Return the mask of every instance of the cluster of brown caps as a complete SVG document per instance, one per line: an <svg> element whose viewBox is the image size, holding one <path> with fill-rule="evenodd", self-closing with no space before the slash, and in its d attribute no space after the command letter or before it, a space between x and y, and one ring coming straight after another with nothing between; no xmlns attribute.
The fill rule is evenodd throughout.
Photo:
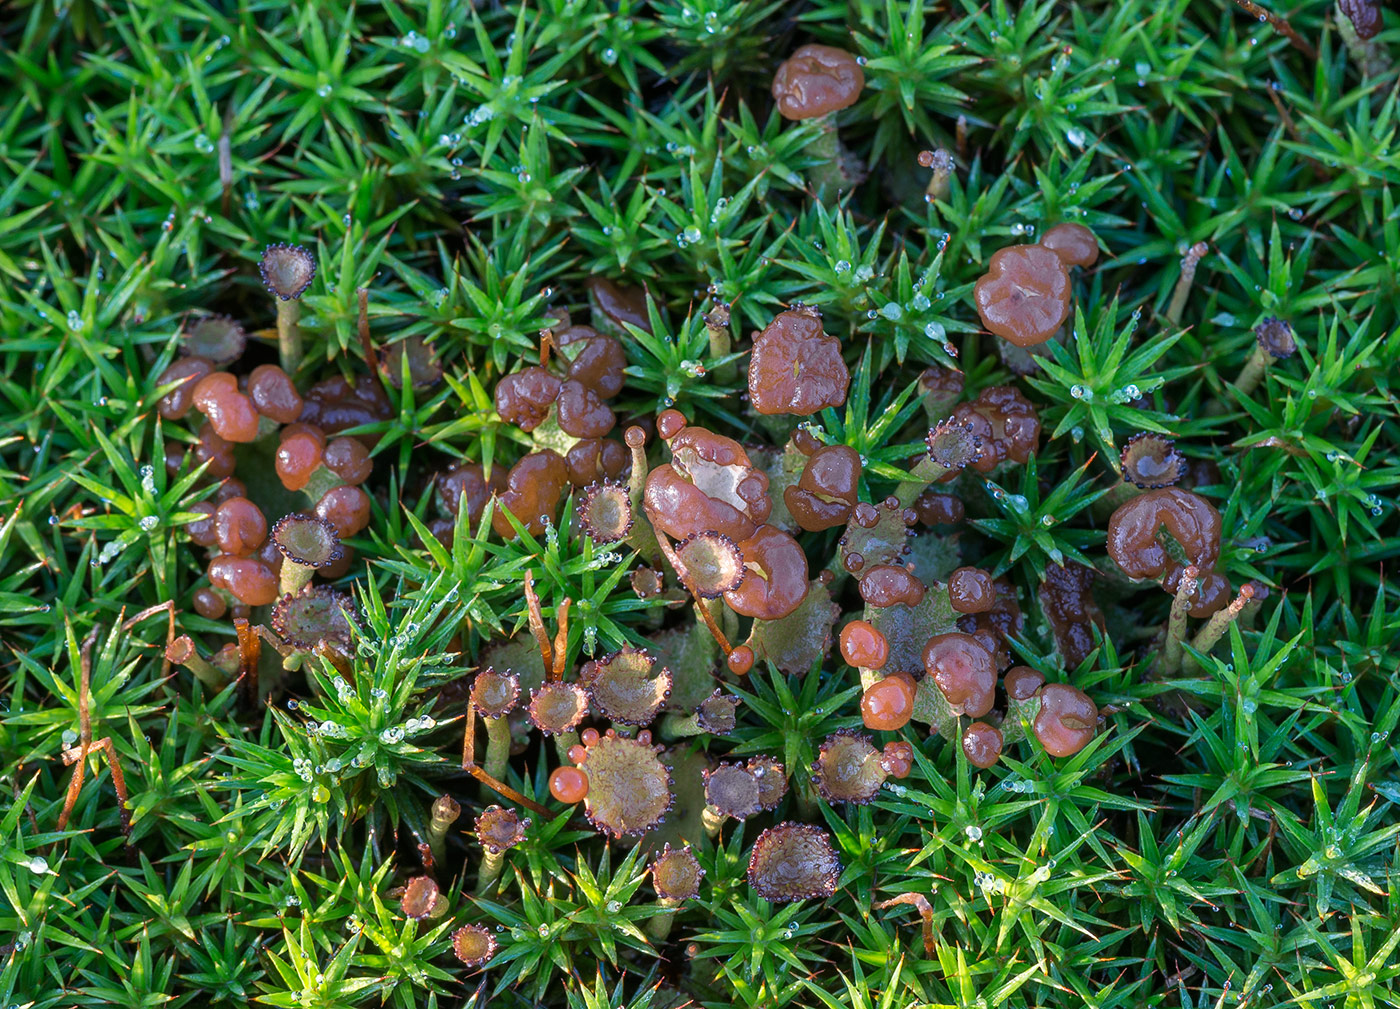
<svg viewBox="0 0 1400 1009"><path fill-rule="evenodd" d="M1037 244L1007 246L994 253L989 261L987 273L977 280L974 290L974 300L983 324L989 331L1021 348L1042 344L1055 335L1068 317L1071 301L1069 269L1075 266L1085 267L1094 264L1098 255L1097 239L1087 227L1071 223L1063 223L1048 230Z"/></svg>
<svg viewBox="0 0 1400 1009"><path fill-rule="evenodd" d="M206 618L247 617L253 607L277 604L272 623L290 646L309 650L326 641L339 645L348 640L347 599L329 589L309 585L314 574L329 580L342 576L353 562L353 551L342 543L368 526L372 502L361 486L371 475L373 439L339 434L347 429L387 419L391 406L377 377L367 375L354 383L338 377L319 382L302 393L288 374L275 364L261 364L244 373L233 372L248 345L244 327L229 317L206 315L191 320L183 330L179 357L157 377L159 415L166 420L183 420L195 413L203 418L188 456L193 465L204 466L202 480L218 484L211 498L191 506L200 517L186 527L193 542L210 550L208 585L195 591L192 604ZM303 248L274 245L264 259L263 272L271 291L279 297L300 297L314 273L314 262ZM240 458L255 471L272 464L287 499L305 501L305 509L288 513L272 526L237 474ZM186 451L172 447L165 461L172 474L186 464Z"/></svg>

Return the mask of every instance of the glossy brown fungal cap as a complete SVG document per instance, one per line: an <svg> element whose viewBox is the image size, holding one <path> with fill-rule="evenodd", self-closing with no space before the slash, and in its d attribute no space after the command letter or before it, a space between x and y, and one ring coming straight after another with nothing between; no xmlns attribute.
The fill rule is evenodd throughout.
<svg viewBox="0 0 1400 1009"><path fill-rule="evenodd" d="M738 545L728 537L718 532L707 531L692 534L676 545L675 552L697 592L704 598L718 598L726 592L737 589L744 579L746 573L744 556Z"/></svg>
<svg viewBox="0 0 1400 1009"><path fill-rule="evenodd" d="M682 539L694 532L716 531L739 542L753 535L756 528L767 520L773 506L768 494L768 474L755 467L740 443L697 426L686 426L675 430L669 441L672 452L672 462L655 467L649 472L644 491L645 511L655 526L673 538Z"/></svg>
<svg viewBox="0 0 1400 1009"><path fill-rule="evenodd" d="M1128 576L1135 579L1164 578L1164 589L1174 592L1185 565L1173 558L1159 538L1163 526L1180 547L1188 563L1203 572L1196 603L1191 611L1193 615L1208 615L1219 607L1210 605L1228 593L1228 583L1221 577L1209 577L1218 559L1222 534L1221 517L1212 504L1198 494L1174 486L1146 492L1120 506L1110 518L1107 534L1107 552Z"/></svg>
<svg viewBox="0 0 1400 1009"><path fill-rule="evenodd" d="M212 372L214 367L210 361L201 357L182 357L174 361L156 378L155 386L160 387L180 383L157 400L157 409L161 417L168 420L178 420L186 417L194 404L193 396L194 390L199 381Z"/></svg>
<svg viewBox="0 0 1400 1009"><path fill-rule="evenodd" d="M900 565L877 565L866 570L859 583L860 594L867 606L882 608L898 604L917 606L923 599L926 589L922 581L907 568Z"/></svg>
<svg viewBox="0 0 1400 1009"><path fill-rule="evenodd" d="M258 413L280 424L290 424L298 421L304 409L304 401L290 377L278 365L264 364L254 369L248 380L247 393Z"/></svg>
<svg viewBox="0 0 1400 1009"><path fill-rule="evenodd" d="M809 455L797 484L786 488L783 497L789 512L804 531L819 531L845 524L857 502L862 466L859 453L847 445L828 445L818 448Z"/></svg>
<svg viewBox="0 0 1400 1009"><path fill-rule="evenodd" d="M1003 746L1003 737L1000 730L984 722L978 721L973 723L964 731L961 742L963 752L970 763L979 768L989 768L999 759Z"/></svg>
<svg viewBox="0 0 1400 1009"><path fill-rule="evenodd" d="M840 648L843 659L850 666L878 670L884 666L890 655L889 643L884 634L872 624L864 620L855 620L847 624L840 633Z"/></svg>
<svg viewBox="0 0 1400 1009"><path fill-rule="evenodd" d="M246 606L261 606L270 605L278 599L279 587L277 573L259 559L221 556L210 561L208 575L211 584L216 588L227 590Z"/></svg>
<svg viewBox="0 0 1400 1009"><path fill-rule="evenodd" d="M610 731L588 747L583 766L589 780L589 789L585 800L585 813L594 826L617 837L629 834L641 834L663 821L672 801L671 777L651 746L639 740L620 737Z"/></svg>
<svg viewBox="0 0 1400 1009"><path fill-rule="evenodd" d="M544 533L546 521L553 521L565 489L569 486L568 472L563 458L550 449L527 454L511 468L506 480L506 489L498 495L499 508L510 513L534 536ZM515 532L502 510L493 513L492 528L504 539L515 539Z"/></svg>
<svg viewBox="0 0 1400 1009"><path fill-rule="evenodd" d="M558 425L563 431L572 436L586 439L601 438L612 430L616 423L616 417L614 413L597 391L578 380L570 379L561 386L556 403Z"/></svg>
<svg viewBox="0 0 1400 1009"><path fill-rule="evenodd" d="M1184 476L1187 460L1175 449L1173 440L1154 432L1142 432L1133 436L1125 443L1120 455L1120 466L1124 479L1141 489L1153 490L1174 485Z"/></svg>
<svg viewBox="0 0 1400 1009"><path fill-rule="evenodd" d="M826 898L834 892L843 867L825 830L810 824L787 822L767 829L757 839L752 850L747 873L748 881L760 897L774 903Z"/></svg>
<svg viewBox="0 0 1400 1009"><path fill-rule="evenodd" d="M567 342L561 338L560 343L569 346L573 355L569 365L567 378L580 382L595 391L600 398L609 399L621 392L625 383L626 357L621 343L612 337L599 335L591 327L577 326L567 332L574 334ZM575 342L579 345L577 350L572 349Z"/></svg>
<svg viewBox="0 0 1400 1009"><path fill-rule="evenodd" d="M881 754L881 763L890 776L899 779L906 778L912 769L914 754L912 745L903 739L886 743Z"/></svg>
<svg viewBox="0 0 1400 1009"><path fill-rule="evenodd" d="M982 439L971 424L961 420L948 419L929 429L925 441L930 459L938 465L950 470L960 470L969 465L975 465L983 455Z"/></svg>
<svg viewBox="0 0 1400 1009"><path fill-rule="evenodd" d="M951 573L948 580L948 593L951 606L957 613L974 614L989 611L994 606L996 598L996 590L993 577L990 572L974 567L960 567Z"/></svg>
<svg viewBox="0 0 1400 1009"><path fill-rule="evenodd" d="M239 359L245 350L247 337L243 326L231 317L222 315L205 315L188 324L182 335L182 353L188 356L206 359L216 366L225 366Z"/></svg>
<svg viewBox="0 0 1400 1009"><path fill-rule="evenodd" d="M763 808L760 799L759 783L747 765L736 763L721 763L717 767L702 771L707 805L730 817L743 820L758 813Z"/></svg>
<svg viewBox="0 0 1400 1009"><path fill-rule="evenodd" d="M626 447L612 439L581 439L566 453L565 459L570 481L579 488L604 479L615 480L626 473L630 465L630 455Z"/></svg>
<svg viewBox="0 0 1400 1009"><path fill-rule="evenodd" d="M1045 681L1044 675L1029 666L1016 666L1007 672L1004 679L1005 688L1009 697L1015 700L1024 701L1029 699L1044 685Z"/></svg>
<svg viewBox="0 0 1400 1009"><path fill-rule="evenodd" d="M476 835L483 848L493 854L506 850L519 844L524 840L531 822L529 818L521 819L515 810L496 805L490 805L473 821Z"/></svg>
<svg viewBox="0 0 1400 1009"><path fill-rule="evenodd" d="M617 542L625 538L634 524L634 514L627 488L614 481L592 482L583 492L579 500L577 513L585 533L597 543L606 544Z"/></svg>
<svg viewBox="0 0 1400 1009"><path fill-rule="evenodd" d="M1041 427L1038 415L1029 401L1012 386L994 386L983 390L975 401L960 405L953 414L952 422L966 425L979 442L982 452L971 464L980 472L988 472L1003 462L1025 463L1037 448Z"/></svg>
<svg viewBox="0 0 1400 1009"><path fill-rule="evenodd" d="M434 880L426 876L420 876L410 880L405 888L401 902L401 908L405 916L412 919L420 920L429 916L442 899L438 885Z"/></svg>
<svg viewBox="0 0 1400 1009"><path fill-rule="evenodd" d="M1382 7L1378 0L1338 0L1338 8L1350 22L1358 38L1364 41L1372 40L1383 28Z"/></svg>
<svg viewBox="0 0 1400 1009"><path fill-rule="evenodd" d="M371 515L371 500L364 490L357 486L341 485L328 489L318 501L314 509L316 516L332 526L342 540L353 536L367 528ZM350 552L347 547L343 560L345 564L349 563ZM326 570L327 574L338 569L333 563Z"/></svg>
<svg viewBox="0 0 1400 1009"><path fill-rule="evenodd" d="M584 666L581 679L597 712L615 722L628 725L646 725L654 719L670 693L673 675L664 667L653 676L655 662L645 650L625 647L620 650Z"/></svg>
<svg viewBox="0 0 1400 1009"><path fill-rule="evenodd" d="M516 708L520 693L519 678L513 673L497 671L489 666L479 671L474 678L471 689L471 699L476 709L485 717L494 718L504 717Z"/></svg>
<svg viewBox="0 0 1400 1009"><path fill-rule="evenodd" d="M314 586L308 585L298 593L285 595L277 601L271 615L271 625L276 634L293 647L310 650L325 641L343 647L350 645L354 603L350 595L328 586Z"/></svg>
<svg viewBox="0 0 1400 1009"><path fill-rule="evenodd" d="M667 842L651 866L652 886L659 898L675 901L689 899L698 895L700 885L705 873L689 845L673 850Z"/></svg>
<svg viewBox="0 0 1400 1009"><path fill-rule="evenodd" d="M326 440L323 432L311 425L294 424L282 429L274 464L275 470L284 487L293 491L301 490L308 484L316 471L322 464Z"/></svg>
<svg viewBox="0 0 1400 1009"><path fill-rule="evenodd" d="M758 619L773 620L786 616L796 610L805 598L809 587L807 561L802 548L792 536L768 525L763 525L749 538L738 543L748 572L737 588L724 593L725 602L737 613Z"/></svg>
<svg viewBox="0 0 1400 1009"><path fill-rule="evenodd" d="M1067 668L1074 668L1096 648L1093 627L1104 627L1103 614L1091 592L1096 575L1093 569L1072 561L1060 566L1048 566L1039 593L1042 612L1051 629L1057 647Z"/></svg>
<svg viewBox="0 0 1400 1009"><path fill-rule="evenodd" d="M336 434L348 428L387 420L393 412L378 376L364 374L352 383L338 375L315 384L304 394L305 406L301 419L303 423L316 425L327 433Z"/></svg>
<svg viewBox="0 0 1400 1009"><path fill-rule="evenodd" d="M621 286L602 277L591 277L586 282L587 289L603 314L620 328L631 325L650 333L651 327L647 303L647 289L640 286Z"/></svg>
<svg viewBox="0 0 1400 1009"><path fill-rule="evenodd" d="M311 253L301 246L277 243L267 246L258 266L264 286L272 294L282 300L298 300L310 286L316 273L316 262Z"/></svg>
<svg viewBox="0 0 1400 1009"><path fill-rule="evenodd" d="M326 520L313 515L298 513L285 516L274 525L271 538L282 555L289 560L307 567L328 568L342 557L340 539L335 526Z"/></svg>
<svg viewBox="0 0 1400 1009"><path fill-rule="evenodd" d="M1276 317L1266 317L1254 330L1256 340L1259 346L1274 359L1285 359L1292 356L1297 350L1296 340L1291 325L1286 321Z"/></svg>
<svg viewBox="0 0 1400 1009"><path fill-rule="evenodd" d="M934 491L925 491L916 498L913 506L919 521L928 526L960 524L965 518L965 507L961 499L951 494Z"/></svg>
<svg viewBox="0 0 1400 1009"><path fill-rule="evenodd" d="M736 723L736 714L740 699L736 696L724 694L717 688L710 696L704 699L694 712L698 727L705 732L718 735L725 735L734 730Z"/></svg>
<svg viewBox="0 0 1400 1009"><path fill-rule="evenodd" d="M532 692L528 710L530 721L545 734L554 735L572 731L588 712L588 694L576 683L548 682Z"/></svg>
<svg viewBox="0 0 1400 1009"><path fill-rule="evenodd" d="M974 290L974 300L983 325L991 332L1019 347L1035 346L1049 340L1065 321L1069 314L1071 295L1068 272L1065 265L1056 253L1039 245L1020 245L1004 248L993 254L988 265L988 272L977 281Z"/></svg>
<svg viewBox="0 0 1400 1009"><path fill-rule="evenodd" d="M881 752L877 750L868 736L844 730L828 736L819 747L814 767L813 784L824 799L830 803L865 804L874 799L888 775L881 762Z"/></svg>
<svg viewBox="0 0 1400 1009"><path fill-rule="evenodd" d="M446 515L455 520L464 498L466 503L466 514L470 527L474 528L479 520L490 497L505 488L505 472L501 466L493 467L491 479L487 481L482 465L474 462L464 462L455 465L437 476L437 490L439 507Z"/></svg>
<svg viewBox="0 0 1400 1009"><path fill-rule="evenodd" d="M1039 244L1053 252L1059 257L1066 267L1077 266L1086 267L1091 265L1097 260L1099 251L1096 237L1090 229L1080 224L1066 222L1050 228L1041 238Z"/></svg>
<svg viewBox="0 0 1400 1009"><path fill-rule="evenodd" d="M824 334L820 314L813 308L801 307L781 313L755 338L748 376L748 388L752 405L758 413L767 415L788 414L807 416L829 407L837 407L845 402L850 375L841 356L839 339Z"/></svg>
<svg viewBox="0 0 1400 1009"><path fill-rule="evenodd" d="M546 420L562 387L562 381L540 366L531 366L502 377L495 387L493 397L497 413L502 419L526 432L532 431Z"/></svg>
<svg viewBox="0 0 1400 1009"><path fill-rule="evenodd" d="M267 531L266 518L256 504L242 496L236 496L220 502L214 514L215 538L221 553L246 557L258 550L266 539Z"/></svg>
<svg viewBox="0 0 1400 1009"><path fill-rule="evenodd" d="M981 717L991 710L995 697L997 667L993 655L972 636L958 631L933 636L924 647L923 658L926 671L934 680L954 712L976 718Z"/></svg>
<svg viewBox="0 0 1400 1009"><path fill-rule="evenodd" d="M1040 692L1040 706L1033 723L1033 731L1046 752L1055 757L1070 757L1084 748L1094 737L1097 726L1098 711L1093 701L1083 692L1067 684L1053 683L1044 685Z"/></svg>
<svg viewBox="0 0 1400 1009"><path fill-rule="evenodd" d="M251 399L239 391L236 377L230 373L215 371L200 379L193 387L193 406L203 414L219 437L230 443L247 443L256 439L259 432L259 415Z"/></svg>
<svg viewBox="0 0 1400 1009"><path fill-rule="evenodd" d="M894 673L873 684L864 691L860 706L864 725L869 729L885 731L897 731L909 722L913 714L916 692L915 683L907 673Z"/></svg>
<svg viewBox="0 0 1400 1009"><path fill-rule="evenodd" d="M780 65L772 81L771 90L781 116L790 120L802 120L820 117L849 107L857 101L865 83L862 68L856 57L842 49L818 44L809 44L801 47Z"/></svg>
<svg viewBox="0 0 1400 1009"><path fill-rule="evenodd" d="M457 959L467 967L479 967L488 962L496 952L498 944L493 934L482 926L469 924L462 927L452 934L452 944L453 952Z"/></svg>

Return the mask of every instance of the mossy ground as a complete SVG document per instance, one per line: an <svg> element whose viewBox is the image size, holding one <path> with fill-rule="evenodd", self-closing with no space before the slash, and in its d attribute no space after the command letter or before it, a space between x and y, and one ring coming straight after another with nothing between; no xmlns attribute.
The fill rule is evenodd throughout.
<svg viewBox="0 0 1400 1009"><path fill-rule="evenodd" d="M714 0L245 4L20 0L0 12L0 594L7 709L0 719L0 1005L676 1006L684 995L705 1006L1365 1007L1400 1004L1400 789L1395 591L1400 253L1396 14L1366 59L1346 49L1327 0L1280 2L1301 46L1231 1ZM571 656L654 637L678 651L688 618L637 600L616 558L564 534L509 545L489 536L437 555L416 545L414 520L432 515L429 477L458 458L513 462L525 441L491 413L496 378L533 356L551 305L586 315L585 279L598 275L651 288L656 336L628 335L627 415L674 406L723 432L781 445L787 433L752 421L702 322L715 301L731 302L738 347L786 303L815 304L858 375L849 410L815 417L825 435L866 455L867 499L883 500L918 447L921 422L896 408L924 366L957 362L971 392L1005 381L1022 388L1045 424L1035 464L963 486L971 523L956 542L921 540L919 554L997 568L1019 587L1028 622L1017 657L1086 690L1110 715L1093 748L1059 761L1027 742L977 774L942 740L917 731L914 773L866 807L813 806L846 865L834 897L770 907L743 879L759 817L700 847L705 883L657 947L643 930L659 908L634 856L565 816L535 820L491 894L472 895L480 848L459 832L487 799L459 769L463 672L487 644L525 626L520 579L534 569L547 614L575 599ZM303 309L307 380L362 372L355 290L368 287L375 340L430 339L447 373L435 389L399 394L376 453L374 522L354 543L365 627L350 698L307 671L269 685L269 706L251 706L161 662L171 618L209 654L233 632L189 609L203 567L181 530L203 490L164 475L165 446L192 441L192 426L158 420L154 386L189 312L224 311L262 332L276 320L255 265L268 242L304 243L320 264ZM1150 672L1170 597L1154 588L1102 592L1109 633L1089 661L1061 669L1034 597L1046 565L1077 556L1111 574L1094 492L1111 486L1118 446L1142 428L1170 431L1225 520L1224 573L1271 587L1263 607L1178 679ZM1090 225L1108 251L1077 285L1074 336L1037 377L1015 379L978 323L970 289L991 253L1065 220ZM804 677L759 668L745 684L734 736L706 743L714 754L777 754L799 780L824 735L857 724L857 675L831 657ZM766 86L779 59L809 40L864 56L865 94L838 118L840 139L870 170L854 191L818 200L808 188L819 131L775 117ZM447 918L407 922L389 891L417 870L429 803L446 791L466 806L440 868ZM1289 320L1301 347L1246 396L1234 389L1265 316ZM66 830L57 830L84 721L119 757L130 799L126 841L106 750L92 754ZM499 928L500 951L484 973L457 965L447 935L466 921ZM555 750L535 739L510 765L513 786L542 799ZM958 157L948 192L929 202L916 154L941 145ZM1208 244L1178 323L1168 315L1185 250ZM871 907L907 891L931 906L934 952L925 953L916 906ZM835 540L811 538L813 564L828 562ZM82 650L92 634L90 691L81 690ZM437 661L459 630L466 658ZM249 360L273 359L265 331Z"/></svg>

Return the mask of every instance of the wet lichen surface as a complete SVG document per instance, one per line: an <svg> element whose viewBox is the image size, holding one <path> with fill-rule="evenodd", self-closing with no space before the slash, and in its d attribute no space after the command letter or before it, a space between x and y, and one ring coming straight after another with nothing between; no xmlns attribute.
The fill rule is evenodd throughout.
<svg viewBox="0 0 1400 1009"><path fill-rule="evenodd" d="M1372 0L1107 2L586 0L359 5L20 4L0 11L0 365L0 631L7 702L0 716L0 1006L241 1005L495 1009L877 1009L1399 1005L1400 663L1394 655L1400 281L1399 15Z"/></svg>

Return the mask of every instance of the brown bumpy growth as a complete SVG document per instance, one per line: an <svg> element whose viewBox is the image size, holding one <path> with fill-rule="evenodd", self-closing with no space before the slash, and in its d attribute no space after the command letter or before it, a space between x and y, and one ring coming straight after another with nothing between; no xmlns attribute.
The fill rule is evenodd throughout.
<svg viewBox="0 0 1400 1009"><path fill-rule="evenodd" d="M1039 418L1031 403L1013 386L994 386L983 390L974 402L961 404L952 415L952 423L964 425L980 442L981 453L970 465L981 472L988 472L1003 462L1026 463L1037 447L1041 428Z"/></svg>
<svg viewBox="0 0 1400 1009"><path fill-rule="evenodd" d="M873 730L896 731L908 723L913 714L916 692L916 688L911 675L898 671L873 684L864 691L860 705L864 725Z"/></svg>
<svg viewBox="0 0 1400 1009"><path fill-rule="evenodd" d="M840 648L843 659L851 666L878 670L884 666L889 657L889 643L884 634L866 620L855 620L845 626L840 633Z"/></svg>
<svg viewBox="0 0 1400 1009"><path fill-rule="evenodd" d="M609 481L589 483L578 500L577 513L585 533L597 543L610 544L624 539L633 527L635 517L627 488L623 485Z"/></svg>
<svg viewBox="0 0 1400 1009"><path fill-rule="evenodd" d="M739 588L746 574L744 555L736 543L727 536L716 532L698 532L687 537L675 546L675 552L697 592L703 598L712 599Z"/></svg>
<svg viewBox="0 0 1400 1009"><path fill-rule="evenodd" d="M849 383L849 373L841 356L839 340L824 334L820 315L814 308L800 307L781 313L755 339L748 378L750 401L759 414L793 414L804 416L844 404Z"/></svg>
<svg viewBox="0 0 1400 1009"><path fill-rule="evenodd" d="M1189 611L1196 616L1208 616L1225 603L1229 592L1228 580L1212 570L1218 560L1222 534L1220 514L1206 499L1190 491L1169 487L1144 493L1120 506L1110 518L1107 535L1107 551L1125 574L1134 579L1161 579L1165 590L1174 593L1187 564L1195 566L1202 574L1195 606ZM1186 565L1174 559L1160 539L1160 531L1164 526L1186 555Z"/></svg>
<svg viewBox="0 0 1400 1009"><path fill-rule="evenodd" d="M599 660L587 662L581 671L580 680L587 690L593 707L603 716L617 723L637 726L649 724L656 716L671 691L672 676L669 670L662 668L653 676L655 662L646 651L628 646Z"/></svg>
<svg viewBox="0 0 1400 1009"><path fill-rule="evenodd" d="M706 804L724 816L743 820L758 813L762 809L758 781L746 765L734 763L721 763L717 767L703 771Z"/></svg>
<svg viewBox="0 0 1400 1009"><path fill-rule="evenodd" d="M588 712L588 694L576 683L550 682L532 692L528 711L531 722L545 734L554 735L572 731Z"/></svg>
<svg viewBox="0 0 1400 1009"><path fill-rule="evenodd" d="M760 897L774 903L808 899L823 899L834 893L842 868L827 832L811 824L787 822L765 830L757 839L751 854L747 873L748 881Z"/></svg>
<svg viewBox="0 0 1400 1009"><path fill-rule="evenodd" d="M797 484L786 488L783 497L789 512L804 531L819 531L845 524L857 500L862 467L859 453L846 445L828 445L818 448L809 455Z"/></svg>
<svg viewBox="0 0 1400 1009"><path fill-rule="evenodd" d="M647 290L643 287L623 287L601 277L591 277L586 282L586 287L605 317L620 328L631 325L650 333L651 329L647 305Z"/></svg>
<svg viewBox="0 0 1400 1009"><path fill-rule="evenodd" d="M1053 633L1054 639L1067 668L1074 668L1091 653L1095 646L1093 626L1104 627L1104 617L1091 592L1096 575L1092 568L1073 562L1067 562L1064 567L1048 565L1039 595L1042 612Z"/></svg>
<svg viewBox="0 0 1400 1009"><path fill-rule="evenodd" d="M237 378L229 372L213 372L198 381L193 390L193 402L195 409L205 415L214 430L223 440L234 443L254 442L258 434L260 417L251 399L239 391Z"/></svg>
<svg viewBox="0 0 1400 1009"><path fill-rule="evenodd" d="M480 843L489 853L499 853L519 844L524 840L531 821L527 818L522 820L514 810L497 805L493 805L486 808L474 821L475 832Z"/></svg>
<svg viewBox="0 0 1400 1009"><path fill-rule="evenodd" d="M502 419L526 432L532 431L546 419L561 389L562 381L540 366L529 366L520 371L503 376L497 384L493 394L497 413Z"/></svg>
<svg viewBox="0 0 1400 1009"><path fill-rule="evenodd" d="M467 967L479 967L488 962L495 953L498 945L496 939L488 929L478 925L465 925L452 934L452 948L457 959Z"/></svg>
<svg viewBox="0 0 1400 1009"><path fill-rule="evenodd" d="M992 654L972 636L957 631L933 636L924 648L923 659L926 671L940 689L950 706L956 713L978 718L990 711L995 698L997 666Z"/></svg>
<svg viewBox="0 0 1400 1009"><path fill-rule="evenodd" d="M182 357L175 361L159 375L155 383L158 388L175 383L180 383L157 401L157 409L161 417L168 420L182 420L194 405L194 391L199 382L213 371L212 363L203 357Z"/></svg>
<svg viewBox="0 0 1400 1009"><path fill-rule="evenodd" d="M478 672L472 683L471 692L472 703L483 716L490 718L502 718L516 708L520 692L519 678L511 673L503 673L488 667Z"/></svg>
<svg viewBox="0 0 1400 1009"><path fill-rule="evenodd" d="M1383 28L1382 8L1378 0L1338 0L1338 7L1350 22L1358 38L1368 41L1374 38Z"/></svg>
<svg viewBox="0 0 1400 1009"><path fill-rule="evenodd" d="M674 431L669 440L672 462L658 466L648 472L644 493L645 512L655 527L676 540L697 532L716 531L738 542L748 539L771 514L772 503L768 496L768 475L753 465L740 443L697 426L676 427L674 419L667 425L658 420L658 431Z"/></svg>
<svg viewBox="0 0 1400 1009"><path fill-rule="evenodd" d="M1051 228L1041 238L1039 244L1053 252L1059 257L1066 267L1077 266L1086 267L1092 265L1097 259L1099 251L1096 237L1091 230L1082 225L1074 223L1062 223Z"/></svg>
<svg viewBox="0 0 1400 1009"><path fill-rule="evenodd" d="M863 70L855 57L842 49L818 44L809 44L801 47L780 65L773 79L771 89L780 114L788 120L801 120L821 117L848 107L856 102L864 85Z"/></svg>
<svg viewBox="0 0 1400 1009"><path fill-rule="evenodd" d="M276 603L271 616L272 627L276 634L293 647L306 650L313 650L319 645L328 644L343 652L350 644L354 602L350 595L327 586L308 586L298 593L285 595Z"/></svg>
<svg viewBox="0 0 1400 1009"><path fill-rule="evenodd" d="M258 265L265 288L279 299L286 301L299 299L311 285L316 271L315 258L304 247L285 244L274 244L267 247Z"/></svg>
<svg viewBox="0 0 1400 1009"><path fill-rule="evenodd" d="M1040 693L1040 708L1034 719L1033 730L1041 744L1050 755L1057 757L1071 756L1084 748L1093 739L1097 725L1098 711L1092 700L1080 690L1067 684L1053 683L1042 687Z"/></svg>
<svg viewBox="0 0 1400 1009"><path fill-rule="evenodd" d="M999 759L1003 746L1002 733L996 728L986 723L978 721L973 723L965 730L961 742L966 759L975 766L984 769L992 766Z"/></svg>
<svg viewBox="0 0 1400 1009"><path fill-rule="evenodd" d="M769 525L759 527L753 535L738 544L747 572L737 588L724 593L724 598L729 607L739 614L765 620L779 619L795 611L806 596L809 587L806 555L793 537Z"/></svg>
<svg viewBox="0 0 1400 1009"><path fill-rule="evenodd" d="M549 449L527 454L512 467L507 477L505 490L498 495L498 510L493 514L492 523L494 531L504 539L514 539L516 534L505 513L513 515L531 535L540 536L545 529L546 522L552 522L565 489L569 486L568 470L562 457Z"/></svg>
<svg viewBox="0 0 1400 1009"><path fill-rule="evenodd" d="M685 900L697 896L705 871L689 846L673 850L667 842L651 866L652 885L658 897L667 900Z"/></svg>
<svg viewBox="0 0 1400 1009"><path fill-rule="evenodd" d="M912 607L919 605L925 594L927 586L907 568L899 565L877 565L866 570L859 581L859 591L864 602L870 607L883 608L899 604Z"/></svg>
<svg viewBox="0 0 1400 1009"><path fill-rule="evenodd" d="M951 573L948 580L948 593L951 606L955 611L965 614L976 614L991 610L996 601L996 590L994 580L990 572L974 567L961 567Z"/></svg>
<svg viewBox="0 0 1400 1009"><path fill-rule="evenodd" d="M1019 347L1028 347L1047 342L1068 318L1071 297L1068 270L1057 253L1039 245L1020 245L1004 248L993 254L988 265L988 272L975 283L974 298L981 321L988 330Z"/></svg>

